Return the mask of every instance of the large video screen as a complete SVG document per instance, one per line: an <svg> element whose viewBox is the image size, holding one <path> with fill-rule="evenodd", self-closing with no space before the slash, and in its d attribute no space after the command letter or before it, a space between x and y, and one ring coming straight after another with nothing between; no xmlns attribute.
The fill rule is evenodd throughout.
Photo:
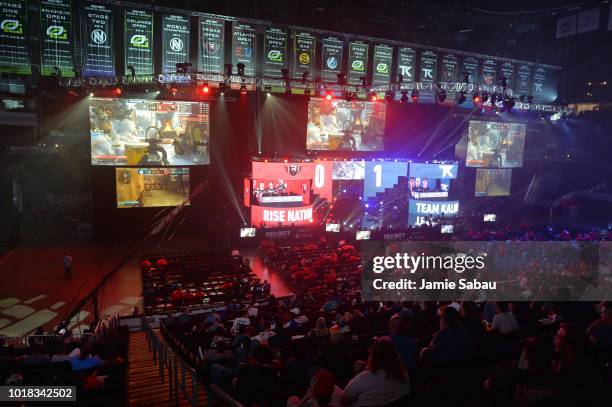
<svg viewBox="0 0 612 407"><path fill-rule="evenodd" d="M457 178L458 164L426 163L411 163L409 169L409 175L408 194L410 199L434 199L447 198L449 193L450 180Z"/></svg>
<svg viewBox="0 0 612 407"><path fill-rule="evenodd" d="M188 168L170 168L161 167L157 168L116 168L115 170L117 201L117 208L165 207L172 206L184 205L189 205L190 177Z"/></svg>
<svg viewBox="0 0 612 407"><path fill-rule="evenodd" d="M476 170L475 193L475 197L504 196L510 195L512 169L479 169Z"/></svg>
<svg viewBox="0 0 612 407"><path fill-rule="evenodd" d="M365 161L361 160L359 161L337 161L333 163L333 171L332 180L363 180L365 176Z"/></svg>
<svg viewBox="0 0 612 407"><path fill-rule="evenodd" d="M526 130L526 125L518 123L492 122L480 121L469 121L466 167L475 167L512 168L522 167L524 146Z"/></svg>
<svg viewBox="0 0 612 407"><path fill-rule="evenodd" d="M128 166L151 167L205 165L209 164L209 104L201 102L166 101L135 99L91 98L89 107L92 165Z"/></svg>
<svg viewBox="0 0 612 407"><path fill-rule="evenodd" d="M385 128L385 116L386 104L376 102L333 100L329 101L321 98L310 98L308 109L307 142L307 149L312 150L376 151L384 151L383 137Z"/></svg>

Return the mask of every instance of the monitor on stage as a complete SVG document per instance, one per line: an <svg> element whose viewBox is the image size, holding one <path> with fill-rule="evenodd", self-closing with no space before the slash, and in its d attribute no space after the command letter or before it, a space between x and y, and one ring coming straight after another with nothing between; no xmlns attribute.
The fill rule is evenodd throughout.
<svg viewBox="0 0 612 407"><path fill-rule="evenodd" d="M350 101L333 99L329 100L318 98L310 98L308 108L307 141L307 150L314 150L374 151L384 151L384 139L385 126L386 104L382 102Z"/></svg>
<svg viewBox="0 0 612 407"><path fill-rule="evenodd" d="M479 168L476 170L475 191L475 197L482 197L509 196L511 189L511 181L512 169L483 169Z"/></svg>
<svg viewBox="0 0 612 407"><path fill-rule="evenodd" d="M526 128L525 124L517 123L478 121L473 120L469 122L467 154L466 159L466 166L471 167L512 168L522 167L523 163L523 157Z"/></svg>

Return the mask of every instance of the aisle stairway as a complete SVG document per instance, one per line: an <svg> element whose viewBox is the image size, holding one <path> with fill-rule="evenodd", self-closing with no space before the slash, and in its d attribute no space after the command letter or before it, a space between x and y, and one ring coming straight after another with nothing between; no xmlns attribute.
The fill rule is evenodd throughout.
<svg viewBox="0 0 612 407"><path fill-rule="evenodd" d="M151 407L189 406L190 404L184 397L179 389L180 396L177 404L176 402L170 399L168 370L164 368L164 383L162 383L159 373L159 366L154 363L153 359L153 355L149 348L145 332L132 332L130 335L128 357L129 361L128 380L128 407L142 406ZM198 385L198 406L208 406L206 391L202 385ZM186 383L187 389L191 389L191 380L190 375L186 375Z"/></svg>

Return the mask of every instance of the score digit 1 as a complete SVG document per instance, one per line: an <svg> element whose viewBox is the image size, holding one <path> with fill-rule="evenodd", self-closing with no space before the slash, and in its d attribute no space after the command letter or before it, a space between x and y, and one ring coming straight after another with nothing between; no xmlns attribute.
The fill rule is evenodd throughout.
<svg viewBox="0 0 612 407"><path fill-rule="evenodd" d="M378 187L382 187L382 165L380 164L378 164L373 167L373 170L376 176L375 183L375 185L378 189Z"/></svg>

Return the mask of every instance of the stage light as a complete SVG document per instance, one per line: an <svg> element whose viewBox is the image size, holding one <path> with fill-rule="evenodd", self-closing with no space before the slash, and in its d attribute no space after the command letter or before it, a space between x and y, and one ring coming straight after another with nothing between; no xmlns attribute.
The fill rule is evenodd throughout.
<svg viewBox="0 0 612 407"><path fill-rule="evenodd" d="M270 96L271 94L271 90L272 90L271 86L267 85L265 86L264 87L264 92L266 92L266 96Z"/></svg>
<svg viewBox="0 0 612 407"><path fill-rule="evenodd" d="M460 95L457 101L457 104L460 105L464 103L466 99L465 92L461 90Z"/></svg>
<svg viewBox="0 0 612 407"><path fill-rule="evenodd" d="M408 102L407 90L402 90L401 93L400 103L404 103Z"/></svg>
<svg viewBox="0 0 612 407"><path fill-rule="evenodd" d="M240 94L242 95L246 95L247 93L247 88L245 84L243 83L240 88Z"/></svg>
<svg viewBox="0 0 612 407"><path fill-rule="evenodd" d="M199 90L202 95L206 95L209 94L210 90L210 89L207 83L203 83L199 88Z"/></svg>
<svg viewBox="0 0 612 407"><path fill-rule="evenodd" d="M438 99L440 103L444 103L444 102L446 99L447 95L445 90L441 90L439 94Z"/></svg>
<svg viewBox="0 0 612 407"><path fill-rule="evenodd" d="M90 97L94 97L94 93L92 92L90 93L89 94Z"/></svg>
<svg viewBox="0 0 612 407"><path fill-rule="evenodd" d="M175 84L171 84L169 90L173 97L174 96L178 93L178 88Z"/></svg>
<svg viewBox="0 0 612 407"><path fill-rule="evenodd" d="M413 103L418 103L419 94L418 90L414 89L413 89L411 93L411 98Z"/></svg>
<svg viewBox="0 0 612 407"><path fill-rule="evenodd" d="M375 92L371 92L369 95L369 99L373 102L377 102L378 101L378 97L376 93Z"/></svg>
<svg viewBox="0 0 612 407"><path fill-rule="evenodd" d="M120 96L122 93L122 89L119 87L115 87L117 88L114 88L113 92L116 96Z"/></svg>
<svg viewBox="0 0 612 407"><path fill-rule="evenodd" d="M481 103L481 98L479 93L477 92L473 94L472 98L474 103L479 104Z"/></svg>
<svg viewBox="0 0 612 407"><path fill-rule="evenodd" d="M327 92L326 90L326 94L325 96L326 100L331 101L333 98L332 92L329 89Z"/></svg>

